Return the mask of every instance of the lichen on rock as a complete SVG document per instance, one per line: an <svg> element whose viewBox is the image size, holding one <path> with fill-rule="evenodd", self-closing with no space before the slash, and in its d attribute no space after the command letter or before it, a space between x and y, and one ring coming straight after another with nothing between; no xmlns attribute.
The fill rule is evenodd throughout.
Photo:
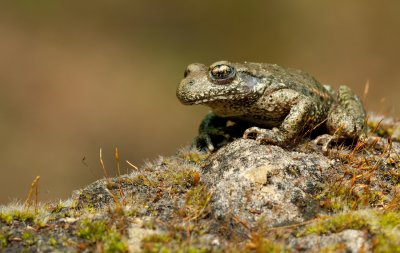
<svg viewBox="0 0 400 253"><path fill-rule="evenodd" d="M212 203L213 215L219 219L224 219L227 213L240 219L250 222L255 222L261 218L272 227L298 223L315 216L319 210L319 203L314 197L315 193L322 191L321 184L327 174L326 171L331 169L330 160L326 157L311 153L291 152L277 146L265 145L259 145L252 140L239 139L222 148L206 160L207 164L203 167L205 179L211 187L218 189L214 194Z"/></svg>

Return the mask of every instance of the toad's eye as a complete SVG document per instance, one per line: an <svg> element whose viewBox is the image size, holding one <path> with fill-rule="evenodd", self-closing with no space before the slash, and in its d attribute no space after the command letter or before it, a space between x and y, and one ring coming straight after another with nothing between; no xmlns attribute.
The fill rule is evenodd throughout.
<svg viewBox="0 0 400 253"><path fill-rule="evenodd" d="M220 64L212 67L209 72L211 79L219 83L223 83L222 84L226 83L230 81L234 78L236 73L235 69L231 66L224 64Z"/></svg>

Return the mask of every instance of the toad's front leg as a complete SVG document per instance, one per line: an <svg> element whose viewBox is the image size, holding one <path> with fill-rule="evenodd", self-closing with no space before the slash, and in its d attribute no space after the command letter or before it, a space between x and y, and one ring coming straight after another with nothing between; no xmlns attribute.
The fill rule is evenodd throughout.
<svg viewBox="0 0 400 253"><path fill-rule="evenodd" d="M243 137L247 138L254 137L258 143L267 143L279 145L288 145L296 140L297 137L301 137L304 132L308 130L311 130L320 119L323 113L318 105L313 99L293 91L282 90L273 94L280 102L278 106L289 106L290 108L289 112L279 127L276 127L271 129L267 129L256 127L252 127L246 130ZM283 101L282 98L286 98Z"/></svg>

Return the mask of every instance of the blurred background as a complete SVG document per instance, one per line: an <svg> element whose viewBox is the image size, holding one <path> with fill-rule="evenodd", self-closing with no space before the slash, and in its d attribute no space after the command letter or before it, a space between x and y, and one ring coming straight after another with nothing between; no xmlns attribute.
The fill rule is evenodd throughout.
<svg viewBox="0 0 400 253"><path fill-rule="evenodd" d="M268 62L301 69L312 74L320 81L336 88L341 84L348 84L364 99L367 110L397 117L400 111L400 1L313 1L309 0L251 1L178 1L107 1L16 0L0 2L0 203L6 203L15 199L23 201L35 176L42 176L39 183L40 201L68 198L72 191L103 177L98 150L103 149L103 159L110 174L115 174L114 148L118 146L122 172L130 171L125 159L138 166L146 161L173 154L180 148L190 143L207 108L181 105L175 97L175 90L187 65L193 62L211 63L218 60ZM368 95L364 98L364 88L367 80L370 84Z"/></svg>

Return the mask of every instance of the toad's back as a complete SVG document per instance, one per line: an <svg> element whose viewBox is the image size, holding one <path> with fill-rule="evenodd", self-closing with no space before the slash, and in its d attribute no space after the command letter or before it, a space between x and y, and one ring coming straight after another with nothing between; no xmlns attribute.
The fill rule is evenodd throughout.
<svg viewBox="0 0 400 253"><path fill-rule="evenodd" d="M256 73L267 78L267 80L271 82L270 87L266 92L267 93L273 89L275 90L284 88L294 90L306 96L310 97L314 97L322 102L331 104L333 100L333 95L330 87L325 86L319 83L314 77L307 73L303 71L297 69L289 68L285 68L275 64L259 63L246 63L249 65L249 69L254 69Z"/></svg>

